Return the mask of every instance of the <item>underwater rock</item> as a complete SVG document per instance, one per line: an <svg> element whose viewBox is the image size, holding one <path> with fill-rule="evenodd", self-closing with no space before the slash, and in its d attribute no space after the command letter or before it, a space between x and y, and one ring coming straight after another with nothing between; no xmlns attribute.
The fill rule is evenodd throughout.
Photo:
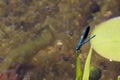
<svg viewBox="0 0 120 80"><path fill-rule="evenodd" d="M96 13L96 12L100 11L100 6L97 4L93 4L91 7L91 11L92 13Z"/></svg>

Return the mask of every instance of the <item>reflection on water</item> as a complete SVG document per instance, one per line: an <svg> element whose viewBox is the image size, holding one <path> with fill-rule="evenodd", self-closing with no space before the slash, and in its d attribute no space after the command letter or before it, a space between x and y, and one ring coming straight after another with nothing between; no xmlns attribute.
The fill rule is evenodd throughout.
<svg viewBox="0 0 120 80"><path fill-rule="evenodd" d="M83 30L86 25L90 25L92 30L93 29L95 25L105 20L115 16L119 16L119 6L120 1L119 0L113 1L115 0L107 0L103 1L99 0L74 0L76 1L70 0L37 0L39 1L33 0L16 0L18 1L12 0L1 0L0 3L0 13L0 48L0 80L74 80L75 78L75 49L76 45L79 40L80 37L83 32ZM116 77L120 72L119 73L120 68L119 63L110 63L99 56L97 56L93 53L93 57L95 56L95 60L92 60L91 64L97 66L101 68L103 72L102 75L102 80L106 80L106 79L110 80L115 80ZM82 66L84 66L84 64L90 44L85 44L81 49L81 56Z"/></svg>

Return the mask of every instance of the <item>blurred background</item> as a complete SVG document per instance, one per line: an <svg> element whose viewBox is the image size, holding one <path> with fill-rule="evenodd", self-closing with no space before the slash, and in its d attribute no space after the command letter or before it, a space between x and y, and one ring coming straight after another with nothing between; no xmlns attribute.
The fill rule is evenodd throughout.
<svg viewBox="0 0 120 80"><path fill-rule="evenodd" d="M90 25L90 32L94 29L95 25L96 25L109 19L120 15L120 0L66 0L0 0L0 80L55 80L75 80L75 49L83 32L83 31L87 25ZM92 56L91 65L93 65L99 67L102 71L102 76L101 80L116 80L116 78L120 73L120 63L118 62L109 62L109 60L105 59L100 56L94 51L93 55ZM90 47L90 43L88 43L81 47L81 57L80 55L81 60L82 68L84 68L84 64Z"/></svg>

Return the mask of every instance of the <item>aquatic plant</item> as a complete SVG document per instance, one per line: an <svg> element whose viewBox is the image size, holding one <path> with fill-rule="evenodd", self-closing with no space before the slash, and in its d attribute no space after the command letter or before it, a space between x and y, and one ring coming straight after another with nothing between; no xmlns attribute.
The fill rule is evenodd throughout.
<svg viewBox="0 0 120 80"><path fill-rule="evenodd" d="M118 76L117 80L120 80L120 76Z"/></svg>
<svg viewBox="0 0 120 80"><path fill-rule="evenodd" d="M91 58L92 52L92 46L91 46L87 57L84 69L84 72L82 72L80 61L80 60L79 56L77 56L76 63L76 80L99 80L100 79L102 74L100 69L96 67L90 65Z"/></svg>
<svg viewBox="0 0 120 80"><path fill-rule="evenodd" d="M76 64L76 80L99 80L101 77L101 70L99 68L93 67L90 66L91 55L92 53L92 48L94 48L96 52L97 52L102 56L110 60L110 61L112 60L116 61L120 61L120 53L119 55L120 49L119 50L120 44L119 45L120 39L119 37L120 33L119 31L120 25L120 23L119 25L120 21L120 17L116 17L118 18L114 18L104 22L103 23L98 25L93 31L91 35L94 36L92 35L96 35L96 37L91 40L91 46L89 51L88 56L86 60L84 71L83 75L82 73L82 69L78 69L82 67L80 67L80 62L79 55L77 55L77 60L78 60ZM117 80L120 80L120 79L119 75ZM80 43L78 44L79 46L80 44ZM116 53L116 55L113 54ZM81 42L81 40L79 41ZM82 40L82 37L81 38Z"/></svg>
<svg viewBox="0 0 120 80"><path fill-rule="evenodd" d="M92 45L90 48L90 52L89 50L88 56L86 61L83 75L82 75L82 71L80 62L80 58L79 57L80 53L78 51L81 47L81 46L87 42L94 37L96 36L94 35L91 37L87 39L86 39L88 35L90 29L89 25L88 28L87 26L83 34L84 35L82 35L77 47L76 48L76 80L89 80L90 70L90 63L92 52ZM82 77L83 76L83 79Z"/></svg>
<svg viewBox="0 0 120 80"><path fill-rule="evenodd" d="M98 67L91 66L90 69L90 73L89 80L99 80L101 77L101 73L102 75L101 69L97 68Z"/></svg>
<svg viewBox="0 0 120 80"><path fill-rule="evenodd" d="M86 60L84 71L83 78L83 80L89 80L90 70L90 64L92 52L92 48L91 46Z"/></svg>
<svg viewBox="0 0 120 80"><path fill-rule="evenodd" d="M119 46L120 48L120 43L119 45L120 39L119 37L120 33L119 29L120 27L120 17L116 17L118 18L114 18L104 22L96 26L96 27L93 31L91 35L91 38L86 41L85 40L88 34L89 30L89 28L86 28L84 34L83 34L77 47L76 50L79 50L80 48L83 44L83 43L88 42L92 37L93 39L91 41L91 45L92 45L89 52L85 65L83 76L83 80L89 80L90 70L90 61L92 52L92 48L93 46L94 50L102 56L110 60L110 61L114 60L115 61L120 61L120 56L119 58L120 54L119 53L120 51ZM82 70L77 68L79 67L80 69L80 63L77 62L80 62L80 59L78 59L79 55L78 56L78 52L76 52L77 54L77 60L76 65L77 63L76 68L77 66L76 71L76 80L81 80L81 78L80 78L82 75L82 71L79 70ZM101 74L98 74L97 76L96 74L96 78L98 76L98 80ZM93 37L96 35L96 36L94 39ZM94 73L93 71L90 73ZM116 53L116 55L113 54ZM96 73L96 70L95 71Z"/></svg>
<svg viewBox="0 0 120 80"><path fill-rule="evenodd" d="M96 34L96 37L95 38L91 40L91 44L95 51L103 57L105 57L105 58L110 60L110 61L114 60L112 61L120 61L120 48L119 50L120 44L120 36L119 38L120 34L120 17L115 17L117 18L113 18L102 23L96 26L91 35Z"/></svg>

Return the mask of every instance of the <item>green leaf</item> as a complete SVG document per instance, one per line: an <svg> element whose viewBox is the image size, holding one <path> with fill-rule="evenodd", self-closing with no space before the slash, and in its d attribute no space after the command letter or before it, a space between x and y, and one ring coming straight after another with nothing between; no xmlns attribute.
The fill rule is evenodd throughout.
<svg viewBox="0 0 120 80"><path fill-rule="evenodd" d="M92 46L91 46L86 60L85 67L84 69L83 80L89 80L90 70L90 64L92 52Z"/></svg>
<svg viewBox="0 0 120 80"><path fill-rule="evenodd" d="M116 18L111 19L104 22L96 26L91 35L92 37L92 35L96 35L91 41L92 46L97 53L106 58L110 60L119 61L120 61L120 17L116 17Z"/></svg>
<svg viewBox="0 0 120 80"><path fill-rule="evenodd" d="M118 80L120 80L120 74L117 79Z"/></svg>
<svg viewBox="0 0 120 80"><path fill-rule="evenodd" d="M76 59L76 80L81 80L82 78L82 72L80 59L78 51L76 51L77 56Z"/></svg>

